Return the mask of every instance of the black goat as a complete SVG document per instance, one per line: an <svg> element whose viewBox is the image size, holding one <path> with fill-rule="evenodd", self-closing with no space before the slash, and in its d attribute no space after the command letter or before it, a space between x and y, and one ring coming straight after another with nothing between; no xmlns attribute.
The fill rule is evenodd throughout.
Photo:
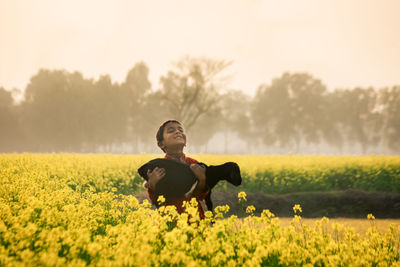
<svg viewBox="0 0 400 267"><path fill-rule="evenodd" d="M166 199L175 198L180 198L189 196L197 184L198 180L190 168L190 165L171 159L164 159L159 158L149 161L138 169L138 173L148 182L147 172L148 170L152 171L155 167L164 168L165 170L165 177L156 184L154 195L156 201L162 194ZM221 165L209 166L203 163L196 163L206 167L206 183L210 189L210 190L205 199L207 209L211 211L213 210L213 204L211 198L211 190L220 180L225 180L238 187L241 184L242 180L239 166L233 162L228 162ZM158 203L152 203L157 206L158 206Z"/></svg>

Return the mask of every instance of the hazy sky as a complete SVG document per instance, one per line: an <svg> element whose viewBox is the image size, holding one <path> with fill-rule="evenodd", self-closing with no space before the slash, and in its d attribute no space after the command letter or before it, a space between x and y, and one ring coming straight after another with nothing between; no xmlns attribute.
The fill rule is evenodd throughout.
<svg viewBox="0 0 400 267"><path fill-rule="evenodd" d="M160 76L165 74L173 62L185 55L200 56L234 61L226 72L234 75L230 83L230 88L243 90L252 96L260 84L267 83L284 72L308 72L320 79L331 89L339 87L372 86L376 87L400 85L400 0L373 1L365 0L306 1L218 0L191 1L187 0L134 1L40 0L0 0L0 85L8 89L16 88L24 89L32 76L41 68L75 70L82 72L86 78L97 78L102 74L110 74L114 81L122 81L130 68L139 61L144 61L149 67L153 89L157 89Z"/></svg>

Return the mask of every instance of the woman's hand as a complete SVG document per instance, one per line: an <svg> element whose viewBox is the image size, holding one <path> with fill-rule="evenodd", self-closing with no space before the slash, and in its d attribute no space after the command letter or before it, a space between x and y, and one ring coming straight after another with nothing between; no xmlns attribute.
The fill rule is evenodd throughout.
<svg viewBox="0 0 400 267"><path fill-rule="evenodd" d="M149 190L154 191L156 185L165 175L165 169L163 168L154 167L153 171L150 172L150 170L147 171L148 181Z"/></svg>
<svg viewBox="0 0 400 267"><path fill-rule="evenodd" d="M206 171L205 167L198 164L191 164L190 167L193 172L197 178L198 178L200 183L203 182L205 183L206 175L205 171Z"/></svg>
<svg viewBox="0 0 400 267"><path fill-rule="evenodd" d="M206 169L205 167L198 164L191 164L190 167L193 172L198 179L199 181L194 191L193 190L192 196L196 196L197 194L202 193L208 189L206 185Z"/></svg>

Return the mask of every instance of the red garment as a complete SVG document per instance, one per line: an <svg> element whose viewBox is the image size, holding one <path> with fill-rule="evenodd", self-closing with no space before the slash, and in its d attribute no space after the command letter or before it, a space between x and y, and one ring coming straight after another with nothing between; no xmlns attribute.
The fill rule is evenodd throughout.
<svg viewBox="0 0 400 267"><path fill-rule="evenodd" d="M179 214L180 214L184 212L184 208L182 206L184 201L190 201L192 197L188 197L186 198L167 199L165 204L170 205L175 205ZM198 203L198 211L201 219L205 219L204 210L201 204L201 201L203 201L208 193L209 189L206 189L208 190L195 196ZM197 160L193 159L194 158L186 157L183 153L184 160L186 164L194 164L198 162ZM152 193L149 188L147 190L149 198L152 203L155 203L153 191ZM164 158L170 158L166 154Z"/></svg>

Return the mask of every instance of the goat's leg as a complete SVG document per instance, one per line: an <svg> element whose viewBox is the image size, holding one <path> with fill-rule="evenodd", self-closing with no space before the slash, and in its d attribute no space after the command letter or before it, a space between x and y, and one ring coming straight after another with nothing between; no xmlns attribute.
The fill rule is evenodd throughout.
<svg viewBox="0 0 400 267"><path fill-rule="evenodd" d="M208 210L212 212L213 212L213 204L211 198L211 188L210 190L206 196L205 199L206 205Z"/></svg>

